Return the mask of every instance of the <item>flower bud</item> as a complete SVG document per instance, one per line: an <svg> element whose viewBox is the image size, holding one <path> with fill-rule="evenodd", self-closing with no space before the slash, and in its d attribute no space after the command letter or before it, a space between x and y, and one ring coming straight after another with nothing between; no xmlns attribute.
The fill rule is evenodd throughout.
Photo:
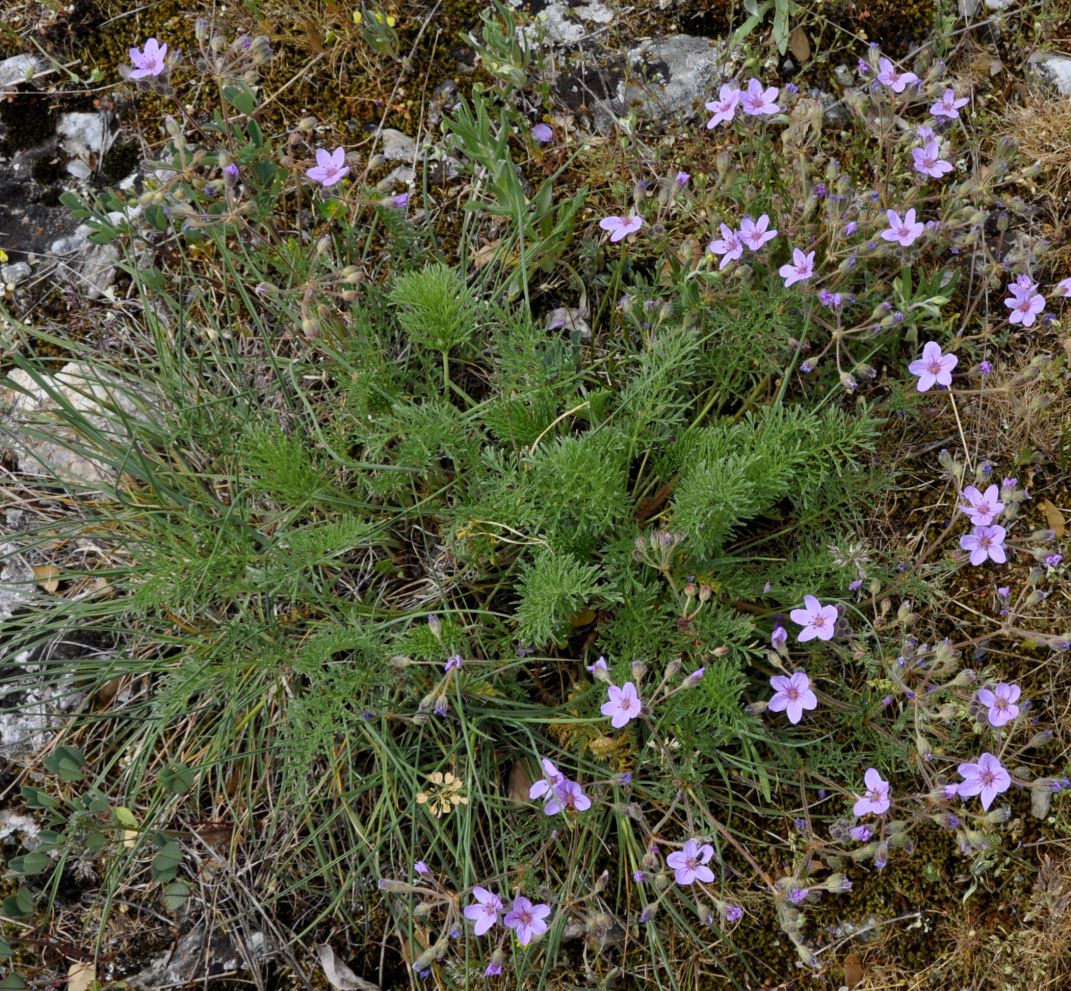
<svg viewBox="0 0 1071 991"><path fill-rule="evenodd" d="M675 658L667 664L664 675L667 680L676 677L682 666L682 662L680 658Z"/></svg>
<svg viewBox="0 0 1071 991"><path fill-rule="evenodd" d="M638 683L641 682L647 670L647 665L644 661L634 660L631 664L631 672L633 680Z"/></svg>

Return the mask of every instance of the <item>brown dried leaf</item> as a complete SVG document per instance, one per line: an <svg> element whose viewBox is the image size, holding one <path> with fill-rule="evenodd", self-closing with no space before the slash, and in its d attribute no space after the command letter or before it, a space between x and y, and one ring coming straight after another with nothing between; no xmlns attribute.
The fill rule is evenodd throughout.
<svg viewBox="0 0 1071 991"><path fill-rule="evenodd" d="M42 589L50 594L54 594L58 590L60 570L52 564L46 564L44 565L34 565L32 569L34 574L35 579Z"/></svg>
<svg viewBox="0 0 1071 991"><path fill-rule="evenodd" d="M68 970L66 987L68 991L89 991L94 985L96 981L95 967L90 963L75 962L71 964Z"/></svg>
<svg viewBox="0 0 1071 991"><path fill-rule="evenodd" d="M510 771L507 794L510 799L520 802L528 802L532 782L527 770L522 762L516 761Z"/></svg>
<svg viewBox="0 0 1071 991"><path fill-rule="evenodd" d="M844 982L845 986L850 989L861 983L866 974L866 970L859 957L855 954L850 954L845 959L843 964Z"/></svg>
<svg viewBox="0 0 1071 991"><path fill-rule="evenodd" d="M1064 538L1066 531L1066 524L1062 513L1060 509L1047 499L1043 499L1038 504L1046 520L1048 528L1052 530L1057 538Z"/></svg>
<svg viewBox="0 0 1071 991"><path fill-rule="evenodd" d="M801 63L805 62L811 55L811 46L806 32L802 25L797 25L790 34L788 42L788 47L797 60Z"/></svg>

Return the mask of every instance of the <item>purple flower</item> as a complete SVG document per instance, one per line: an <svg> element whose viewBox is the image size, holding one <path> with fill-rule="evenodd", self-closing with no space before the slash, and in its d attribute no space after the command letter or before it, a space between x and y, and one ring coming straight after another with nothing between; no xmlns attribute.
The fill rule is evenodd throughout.
<svg viewBox="0 0 1071 991"><path fill-rule="evenodd" d="M917 172L938 179L949 172L953 171L953 165L949 162L941 159L938 144L935 139L931 139L921 148L916 148L912 150L914 166Z"/></svg>
<svg viewBox="0 0 1071 991"><path fill-rule="evenodd" d="M850 221L845 226L843 234L846 238L852 236L856 231L859 225L854 221Z"/></svg>
<svg viewBox="0 0 1071 991"><path fill-rule="evenodd" d="M676 883L682 885L690 885L697 880L704 883L711 883L714 879L714 875L710 868L705 866L713 856L713 847L709 844L699 845L696 839L688 839L682 850L670 854L666 860L667 865L674 870Z"/></svg>
<svg viewBox="0 0 1071 991"><path fill-rule="evenodd" d="M675 176L675 181L678 187L683 187L687 184L691 177L690 173L688 173L680 169Z"/></svg>
<svg viewBox="0 0 1071 991"><path fill-rule="evenodd" d="M840 308L842 304L842 299L841 294L822 289L819 293L819 300L822 305L835 310Z"/></svg>
<svg viewBox="0 0 1071 991"><path fill-rule="evenodd" d="M392 206L399 209L403 209L407 206L409 199L409 193L403 193L397 194L391 198L390 202Z"/></svg>
<svg viewBox="0 0 1071 991"><path fill-rule="evenodd" d="M969 486L964 489L962 495L966 502L960 504L958 508L969 516L973 525L990 525L993 520L1005 508L1003 503L999 501L997 484L990 484L983 494L974 486Z"/></svg>
<svg viewBox="0 0 1071 991"><path fill-rule="evenodd" d="M920 141L927 142L935 138L935 133L932 128L926 125L920 125L917 130L917 134Z"/></svg>
<svg viewBox="0 0 1071 991"><path fill-rule="evenodd" d="M770 642L773 649L779 652L787 644L788 636L786 629L780 623L774 629L771 634Z"/></svg>
<svg viewBox="0 0 1071 991"><path fill-rule="evenodd" d="M643 870L635 870L633 873L633 878L634 882L639 883L644 883L646 875Z"/></svg>
<svg viewBox="0 0 1071 991"><path fill-rule="evenodd" d="M732 904L725 904L722 909L722 913L725 919L729 923L736 923L743 915L743 910L740 906Z"/></svg>
<svg viewBox="0 0 1071 991"><path fill-rule="evenodd" d="M978 372L983 375L989 375L992 371L992 363L987 360L982 360L977 367Z"/></svg>
<svg viewBox="0 0 1071 991"><path fill-rule="evenodd" d="M722 237L711 241L708 247L708 251L713 254L722 256L718 269L724 268L730 262L739 259L743 253L744 245L739 234L725 224L721 224L720 229Z"/></svg>
<svg viewBox="0 0 1071 991"><path fill-rule="evenodd" d="M533 904L528 898L519 895L515 898L510 911L503 920L506 927L515 930L518 942L523 947L528 945L534 937L541 935L547 931L548 925L545 920L551 913L551 907L546 904Z"/></svg>
<svg viewBox="0 0 1071 991"><path fill-rule="evenodd" d="M750 250L755 251L759 250L769 241L775 238L778 232L776 229L768 230L770 219L768 215L764 213L756 221L749 216L744 217L740 225L739 237Z"/></svg>
<svg viewBox="0 0 1071 991"><path fill-rule="evenodd" d="M546 124L541 122L532 127L530 134L533 139L538 143L543 144L548 143L553 140L554 134L553 130Z"/></svg>
<svg viewBox="0 0 1071 991"><path fill-rule="evenodd" d="M484 976L498 976L502 974L502 962L492 957L487 966L484 972Z"/></svg>
<svg viewBox="0 0 1071 991"><path fill-rule="evenodd" d="M599 225L601 229L611 232L610 241L616 243L639 230L643 225L643 219L637 215L631 215L627 217L617 216L609 216L600 221Z"/></svg>
<svg viewBox="0 0 1071 991"><path fill-rule="evenodd" d="M601 706L601 713L605 716L611 717L611 724L614 729L624 727L630 720L638 717L642 710L642 705L634 684L630 681L619 688L611 683L608 688L608 701Z"/></svg>
<svg viewBox="0 0 1071 991"><path fill-rule="evenodd" d="M719 93L719 99L705 104L707 110L713 113L712 118L706 124L707 129L712 129L722 122L731 122L734 118L741 99L741 93L739 89L728 84L722 84Z"/></svg>
<svg viewBox="0 0 1071 991"><path fill-rule="evenodd" d="M854 803L853 811L856 816L862 816L869 813L880 815L886 812L890 806L890 787L889 782L882 779L878 771L874 768L868 768L864 776L867 792Z"/></svg>
<svg viewBox="0 0 1071 991"><path fill-rule="evenodd" d="M796 672L789 676L774 675L769 679L775 693L768 703L769 710L776 712L785 711L790 722L797 725L800 721L804 710L814 710L817 706L816 694L811 690L809 677L803 672Z"/></svg>
<svg viewBox="0 0 1071 991"><path fill-rule="evenodd" d="M988 752L984 752L976 763L967 763L959 765L958 772L964 780L957 787L958 794L962 797L980 796L983 809L987 812L996 795L1005 791L1010 787L1011 781L1009 773L1005 770L998 759Z"/></svg>
<svg viewBox="0 0 1071 991"><path fill-rule="evenodd" d="M936 342L930 341L924 345L922 357L908 364L908 370L919 378L917 385L917 391L922 392L928 391L935 383L946 387L951 385L951 373L958 363L958 359L954 354L943 355L940 347Z"/></svg>
<svg viewBox="0 0 1071 991"><path fill-rule="evenodd" d="M743 112L747 115L753 116L777 114L780 109L776 102L780 90L775 87L764 88L756 78L751 78L748 83L746 91L741 94L741 103Z"/></svg>
<svg viewBox="0 0 1071 991"><path fill-rule="evenodd" d="M165 60L168 49L167 43L160 45L155 37L150 37L145 41L144 51L136 47L129 48L129 57L135 68L128 74L131 79L138 79L159 75L165 70Z"/></svg>
<svg viewBox="0 0 1071 991"><path fill-rule="evenodd" d="M785 289L798 282L808 279L813 275L815 252L812 251L806 254L799 248L794 248L792 263L786 263L779 268L779 274L784 280Z"/></svg>
<svg viewBox="0 0 1071 991"><path fill-rule="evenodd" d="M794 904L798 905L805 901L809 893L809 888L805 887L799 887L793 886L788 893L788 900Z"/></svg>
<svg viewBox="0 0 1071 991"><path fill-rule="evenodd" d="M341 180L349 171L349 167L345 165L345 149L339 146L334 152L329 152L324 149L316 149L316 155L317 165L306 171L306 176L313 180L322 184L325 188L333 185Z"/></svg>
<svg viewBox="0 0 1071 991"><path fill-rule="evenodd" d="M223 168L223 172L227 175L233 178L238 176L239 172L239 168L237 164L233 163L230 163Z"/></svg>
<svg viewBox="0 0 1071 991"><path fill-rule="evenodd" d="M419 875L426 875L430 873L430 870L425 861L419 860L414 863L414 871Z"/></svg>
<svg viewBox="0 0 1071 991"><path fill-rule="evenodd" d="M568 779L559 771L554 763L546 758L542 758L541 763L544 773L544 777L530 785L529 798L533 800L544 797L549 801L554 789Z"/></svg>
<svg viewBox="0 0 1071 991"><path fill-rule="evenodd" d="M995 727L1000 727L1013 720L1019 715L1020 707L1016 704L1020 697L1021 689L1017 684L999 683L992 690L981 688L977 693L978 701L988 709L987 716L989 723Z"/></svg>
<svg viewBox="0 0 1071 991"><path fill-rule="evenodd" d="M1064 297L1071 297L1071 277L1069 277L1056 284L1055 291Z"/></svg>
<svg viewBox="0 0 1071 991"><path fill-rule="evenodd" d="M1006 555L1003 543L1006 533L1005 528L998 525L991 526L975 526L970 534L963 535L960 539L960 547L970 552L970 563L975 566L983 564L988 558L996 563L1006 563Z"/></svg>
<svg viewBox="0 0 1071 991"><path fill-rule="evenodd" d="M475 923L474 931L476 936L482 936L498 922L499 916L503 910L503 904L499 896L484 888L476 886L472 893L476 900L473 904L468 905L463 912L465 918Z"/></svg>
<svg viewBox="0 0 1071 991"><path fill-rule="evenodd" d="M576 812L585 811L591 807L591 799L584 794L581 786L577 782L566 779L556 785L545 804L544 811L547 815L553 815L561 811L570 810Z"/></svg>
<svg viewBox="0 0 1071 991"><path fill-rule="evenodd" d="M460 669L462 666L462 660L460 655L454 655L448 659L444 666L444 671L448 672L455 669Z"/></svg>
<svg viewBox="0 0 1071 991"><path fill-rule="evenodd" d="M884 85L890 88L896 93L902 93L907 85L920 82L918 76L912 72L899 72L887 57L879 57L879 70L876 78Z"/></svg>
<svg viewBox="0 0 1071 991"><path fill-rule="evenodd" d="M804 595L804 608L791 610L790 615L791 620L803 627L798 636L798 642L806 642L816 638L825 641L832 639L836 622L838 618L838 611L836 607L831 605L823 606L819 600L813 595Z"/></svg>
<svg viewBox="0 0 1071 991"><path fill-rule="evenodd" d="M1031 327L1037 316L1044 310L1046 303L1045 299L1040 293L1036 292L1036 284L1030 283L1028 277L1020 276L1015 283L1009 285L1008 290L1012 295L1005 299L1005 305L1012 310L1008 321L1013 324L1020 323L1025 327ZM1026 283L1019 281L1026 278Z"/></svg>
<svg viewBox="0 0 1071 991"><path fill-rule="evenodd" d="M873 834L871 829L867 826L863 825L858 825L850 829L849 834L852 839L858 842L865 842L869 840Z"/></svg>
<svg viewBox="0 0 1071 991"><path fill-rule="evenodd" d="M896 210L887 210L887 217L890 227L880 233L881 238L887 241L899 243L903 247L909 246L925 231L925 224L916 221L916 212L914 208L909 208L902 218Z"/></svg>
<svg viewBox="0 0 1071 991"><path fill-rule="evenodd" d="M970 99L965 98L956 99L954 89L948 88L939 100L930 107L930 114L951 119L959 117L959 109L968 104Z"/></svg>
<svg viewBox="0 0 1071 991"><path fill-rule="evenodd" d="M608 666L605 657L601 656L591 665L586 665L586 669L598 680L609 681Z"/></svg>

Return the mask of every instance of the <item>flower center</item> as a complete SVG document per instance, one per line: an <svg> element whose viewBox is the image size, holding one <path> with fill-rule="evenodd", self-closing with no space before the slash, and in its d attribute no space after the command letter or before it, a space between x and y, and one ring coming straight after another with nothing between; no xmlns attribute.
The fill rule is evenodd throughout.
<svg viewBox="0 0 1071 991"><path fill-rule="evenodd" d="M876 803L881 801L881 794L880 790L876 789L872 789L867 792L867 797L869 801Z"/></svg>
<svg viewBox="0 0 1071 991"><path fill-rule="evenodd" d="M992 543L992 538L988 536L983 536L979 538L979 546L983 548L989 548Z"/></svg>
<svg viewBox="0 0 1071 991"><path fill-rule="evenodd" d="M816 614L811 617L811 625L818 628L824 627L826 621L824 615L820 614Z"/></svg>
<svg viewBox="0 0 1071 991"><path fill-rule="evenodd" d="M800 696L800 691L796 688L791 686L786 690L786 694L790 701L794 701L798 700Z"/></svg>
<svg viewBox="0 0 1071 991"><path fill-rule="evenodd" d="M994 785L995 781L995 774L991 771L984 771L981 776L983 786L988 788Z"/></svg>
<svg viewBox="0 0 1071 991"><path fill-rule="evenodd" d="M523 911L517 914L520 924L527 926L531 924L533 920L533 917L531 913L527 911Z"/></svg>
<svg viewBox="0 0 1071 991"><path fill-rule="evenodd" d="M696 871L699 865L697 857L687 858L686 864L688 869L692 871Z"/></svg>
<svg viewBox="0 0 1071 991"><path fill-rule="evenodd" d="M633 704L631 699L627 698L622 698L620 701L620 707L623 711L627 712L631 711Z"/></svg>
<svg viewBox="0 0 1071 991"><path fill-rule="evenodd" d="M1004 698L997 698L994 704L995 708L999 710L1005 710L1008 708L1009 704L1008 700Z"/></svg>
<svg viewBox="0 0 1071 991"><path fill-rule="evenodd" d="M940 373L942 369L940 362L936 361L932 361L929 366L928 369L931 374L936 375Z"/></svg>

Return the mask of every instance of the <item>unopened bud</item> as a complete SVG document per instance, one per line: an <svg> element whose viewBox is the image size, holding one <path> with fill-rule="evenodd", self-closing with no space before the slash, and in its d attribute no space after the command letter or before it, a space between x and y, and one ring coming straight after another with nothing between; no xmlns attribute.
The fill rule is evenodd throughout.
<svg viewBox="0 0 1071 991"><path fill-rule="evenodd" d="M704 583L699 585L699 600L701 603L705 603L711 598L712 590L709 585Z"/></svg>
<svg viewBox="0 0 1071 991"><path fill-rule="evenodd" d="M680 658L675 658L668 663L665 670L665 676L666 680L676 677L682 666L682 662Z"/></svg>

